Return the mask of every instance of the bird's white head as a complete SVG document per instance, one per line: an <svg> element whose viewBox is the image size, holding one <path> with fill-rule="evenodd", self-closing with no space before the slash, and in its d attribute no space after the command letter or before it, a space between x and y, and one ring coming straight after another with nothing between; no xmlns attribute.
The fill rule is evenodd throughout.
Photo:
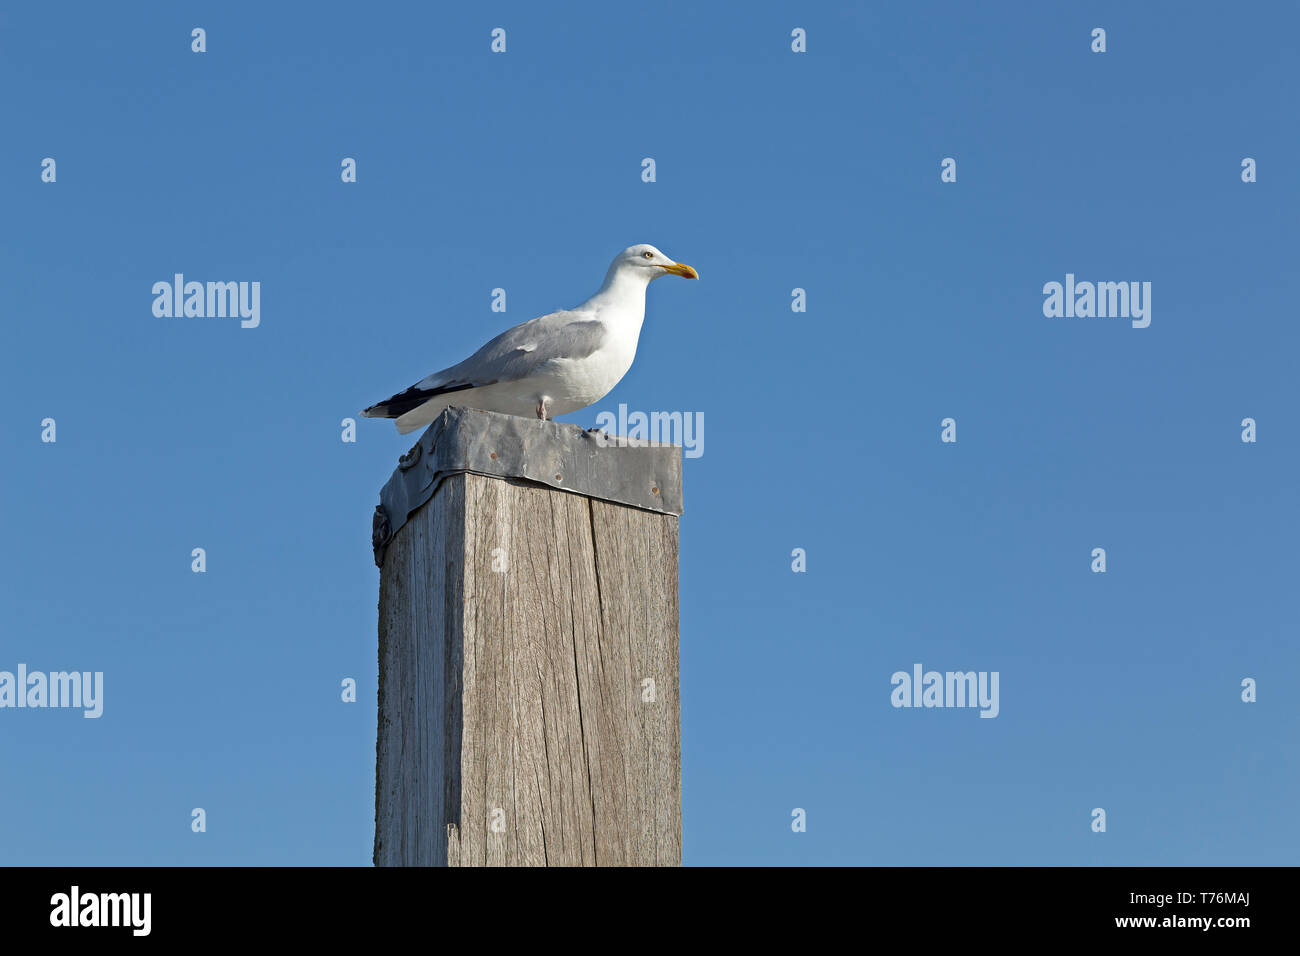
<svg viewBox="0 0 1300 956"><path fill-rule="evenodd" d="M693 267L675 261L650 244L639 244L628 247L616 257L610 268L607 282L617 274L640 278L647 283L654 279L667 274L671 274L698 280L698 274Z"/></svg>

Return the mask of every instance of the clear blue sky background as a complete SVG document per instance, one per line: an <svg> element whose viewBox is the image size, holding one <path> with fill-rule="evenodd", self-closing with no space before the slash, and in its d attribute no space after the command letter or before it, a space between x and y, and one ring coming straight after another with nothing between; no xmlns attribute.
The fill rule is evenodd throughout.
<svg viewBox="0 0 1300 956"><path fill-rule="evenodd" d="M4 530L0 668L104 670L105 713L0 710L0 862L30 864L369 864L373 829L377 580L368 537L378 491L409 444L388 422L359 421L357 444L340 442L340 419L468 353L506 326L586 298L620 248L646 241L699 268L702 280L655 283L635 367L605 401L568 419L589 426L602 408L703 412L704 457L686 461L681 563L684 861L690 864L1295 864L1300 840L1297 609L1297 177L1298 17L1292 4L687 4L645 4L91 4L7 4L0 16L0 267L4 296L0 383ZM890 707L890 674L919 662L930 669L1000 671L1001 715ZM1070 272L1082 279L1152 281L1152 324L1044 318L1042 285ZM150 287L172 277L262 282L262 327L245 331L232 319L155 319ZM507 28L508 53L491 55L489 31ZM342 157L358 159L358 183L339 182ZM941 445L939 421L957 419L958 444ZM809 53L790 52L791 28L807 29ZM1108 53L1089 52L1094 26L1108 29ZM208 833L191 833L190 808L207 809ZM207 29L208 53L190 53L192 27ZM1090 573L1092 548L1107 548L1108 573ZM1259 703L1240 702L1242 678L1258 680ZM940 160L957 159L958 183L940 183ZM207 549L208 573L191 573L191 548ZM488 308L496 286L509 291L505 317ZM1239 440L1245 416L1258 420L1258 444ZM346 676L360 683L356 705L339 701ZM40 442L42 418L57 419L57 444ZM1108 810L1108 832L1090 831L1092 807ZM808 313L791 313L792 288L807 289ZM57 184L39 181L45 156L57 159ZM1258 160L1259 182L1240 181L1245 156ZM794 547L808 550L807 574L791 572ZM794 807L808 811L807 833L790 832ZM645 156L657 159L658 182L640 181Z"/></svg>

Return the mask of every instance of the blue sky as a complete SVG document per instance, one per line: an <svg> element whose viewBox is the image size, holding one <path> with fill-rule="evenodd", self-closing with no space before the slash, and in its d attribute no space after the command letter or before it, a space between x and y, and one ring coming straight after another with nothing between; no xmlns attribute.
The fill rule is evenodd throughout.
<svg viewBox="0 0 1300 956"><path fill-rule="evenodd" d="M507 325L584 300L622 247L647 241L700 269L701 282L655 282L634 368L604 401L567 419L585 425L617 406L704 414L704 456L684 462L686 510L680 525L684 860L688 864L1294 864L1300 841L1296 621L1297 330L1296 181L1285 165L1299 153L1295 8L1280 4L656 4L327 5L292 11L262 4L9 5L0 15L0 267L6 303L0 377L5 548L0 549L0 669L104 671L104 713L0 709L0 864L369 864L373 829L377 581L368 538L376 495L410 441L385 422L359 421L356 444L341 442L339 420L467 354ZM173 276L261 282L261 324L153 316L151 286ZM1082 280L1152 282L1152 323L1044 317L1042 285L1070 273ZM892 708L890 676L913 667L1000 673L1000 711ZM488 52L492 28L507 29L507 53ZM339 701L342 678L357 678L358 703ZM190 808L207 810L208 832L191 833ZM357 159L358 182L340 182L342 157ZM507 315L489 310L494 287L508 290ZM790 51L792 28L807 29L808 53ZM1092 28L1107 29L1107 53L1090 52ZM1089 571L1094 547L1107 549L1107 573ZM957 182L940 183L942 158L957 160ZM807 573L791 572L791 549L807 549ZM193 27L207 30L207 53L190 52ZM192 548L206 548L207 573L191 573ZM940 443L943 418L957 420L957 443ZM1242 158L1257 160L1258 182L1241 182ZM1258 442L1241 442L1242 418L1257 420ZM1107 832L1091 832L1092 808L1106 808ZM793 288L807 290L807 313L791 312ZM657 182L641 182L642 158L656 159ZM791 832L794 807L807 810L807 833ZM57 443L40 441L44 418L57 420ZM1258 681L1258 702L1240 700L1245 677ZM43 158L57 160L57 182L41 182Z"/></svg>

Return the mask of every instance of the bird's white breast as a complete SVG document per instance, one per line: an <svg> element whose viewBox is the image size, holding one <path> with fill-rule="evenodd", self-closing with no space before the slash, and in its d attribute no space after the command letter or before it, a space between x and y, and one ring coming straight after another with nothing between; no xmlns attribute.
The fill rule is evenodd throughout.
<svg viewBox="0 0 1300 956"><path fill-rule="evenodd" d="M593 311L592 317L605 326L606 336L600 347L584 358L554 360L545 371L540 387L548 389L554 414L563 414L584 408L598 401L611 391L629 370L634 360L644 313L644 296L639 303L615 303Z"/></svg>

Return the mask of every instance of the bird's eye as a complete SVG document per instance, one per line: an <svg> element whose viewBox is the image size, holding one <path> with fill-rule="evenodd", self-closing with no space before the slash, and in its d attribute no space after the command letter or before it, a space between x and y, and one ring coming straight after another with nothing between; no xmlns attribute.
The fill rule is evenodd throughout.
<svg viewBox="0 0 1300 956"><path fill-rule="evenodd" d="M647 259L653 258L653 253L648 251L643 252L643 257Z"/></svg>

